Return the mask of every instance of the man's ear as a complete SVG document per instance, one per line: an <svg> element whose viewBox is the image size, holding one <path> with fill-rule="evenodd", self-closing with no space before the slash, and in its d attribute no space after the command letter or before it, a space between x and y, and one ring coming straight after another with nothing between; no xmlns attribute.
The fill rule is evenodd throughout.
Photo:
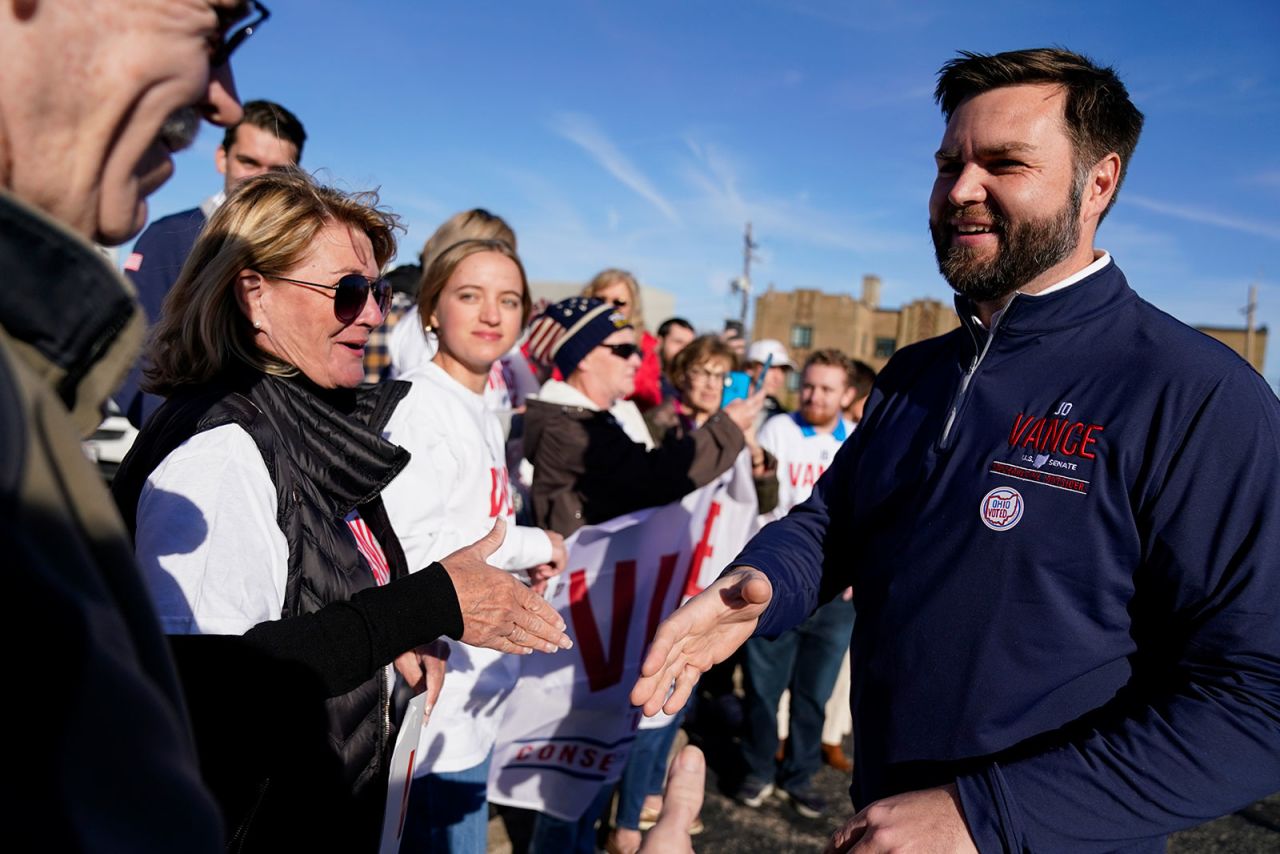
<svg viewBox="0 0 1280 854"><path fill-rule="evenodd" d="M228 160L228 151L220 144L215 151L215 165L219 173L225 176L227 172Z"/></svg>
<svg viewBox="0 0 1280 854"><path fill-rule="evenodd" d="M853 387L848 387L841 396L839 405L842 412L850 407L853 403L857 394L857 389Z"/></svg>
<svg viewBox="0 0 1280 854"><path fill-rule="evenodd" d="M1082 218L1087 222L1091 219L1096 223L1101 217L1114 197L1120 179L1121 159L1117 153L1112 152L1101 159L1090 171L1082 192L1081 207Z"/></svg>

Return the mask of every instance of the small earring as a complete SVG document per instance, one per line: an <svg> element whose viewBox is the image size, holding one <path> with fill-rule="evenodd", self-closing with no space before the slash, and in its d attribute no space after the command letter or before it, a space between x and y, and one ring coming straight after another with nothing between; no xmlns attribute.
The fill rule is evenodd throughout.
<svg viewBox="0 0 1280 854"><path fill-rule="evenodd" d="M256 331L261 329L261 323L258 321L254 321L253 323L253 327Z"/></svg>

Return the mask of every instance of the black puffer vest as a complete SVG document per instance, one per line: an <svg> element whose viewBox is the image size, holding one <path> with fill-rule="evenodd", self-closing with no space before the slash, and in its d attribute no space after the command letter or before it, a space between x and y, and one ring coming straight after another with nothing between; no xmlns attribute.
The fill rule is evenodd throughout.
<svg viewBox="0 0 1280 854"><path fill-rule="evenodd" d="M277 522L288 543L288 577L281 619L306 615L375 585L371 570L357 548L345 519L354 508L371 529L385 553L393 580L408 574L405 558L385 512L379 493L407 464L409 453L381 438L381 431L409 385L391 381L360 390L319 390L303 379L244 373L225 382L178 392L151 417L115 478L113 490L130 533L135 533L137 503L147 477L171 451L192 435L234 422L253 437L276 487L278 504ZM363 822L372 820L385 796L387 767L406 696L394 701L392 675L386 667L358 688L326 701L330 746L340 760L345 781ZM236 818L228 816L230 834L237 833ZM214 536L236 536L234 531L214 531Z"/></svg>

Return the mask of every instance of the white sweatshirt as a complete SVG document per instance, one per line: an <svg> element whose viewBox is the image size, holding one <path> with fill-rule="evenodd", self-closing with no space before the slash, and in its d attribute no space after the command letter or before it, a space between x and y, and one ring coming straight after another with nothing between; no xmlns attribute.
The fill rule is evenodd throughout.
<svg viewBox="0 0 1280 854"><path fill-rule="evenodd" d="M551 541L542 529L516 526L508 481L503 433L497 417L486 408L484 397L462 386L433 362L427 362L399 377L413 384L388 423L383 437L411 452L410 463L381 493L412 572L480 539L501 515L508 524L505 542L489 559L489 564L510 571L521 571L551 560ZM443 692L421 736L419 773L461 771L483 762L495 742L501 701L515 683L518 670L517 657L450 641L451 651Z"/></svg>
<svg viewBox="0 0 1280 854"><path fill-rule="evenodd" d="M766 421L756 437L759 445L777 458L777 477L779 484L779 501L775 510L761 516L762 522L783 518L794 506L808 499L817 480L831 463L840 446L854 428L854 423L842 418L832 433L817 431L797 412L772 416Z"/></svg>

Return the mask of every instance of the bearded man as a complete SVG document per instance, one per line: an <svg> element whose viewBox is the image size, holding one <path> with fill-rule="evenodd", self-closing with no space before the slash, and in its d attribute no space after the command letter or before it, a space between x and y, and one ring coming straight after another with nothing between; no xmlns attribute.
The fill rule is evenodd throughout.
<svg viewBox="0 0 1280 854"><path fill-rule="evenodd" d="M851 795L858 812L832 839L840 851L1161 851L1167 834L1236 809L1280 788L1280 423L1280 403L1256 372L1233 353L1142 301L1094 238L1135 148L1143 120L1116 74L1064 49L1035 49L988 56L966 53L943 66L936 94L946 120L930 207L930 226L941 271L956 290L962 329L900 350L880 374L860 425L805 503L755 537L722 578L660 626L632 697L649 712L681 706L698 675L754 634L776 636L852 583L858 614L851 651L857 754Z"/></svg>

